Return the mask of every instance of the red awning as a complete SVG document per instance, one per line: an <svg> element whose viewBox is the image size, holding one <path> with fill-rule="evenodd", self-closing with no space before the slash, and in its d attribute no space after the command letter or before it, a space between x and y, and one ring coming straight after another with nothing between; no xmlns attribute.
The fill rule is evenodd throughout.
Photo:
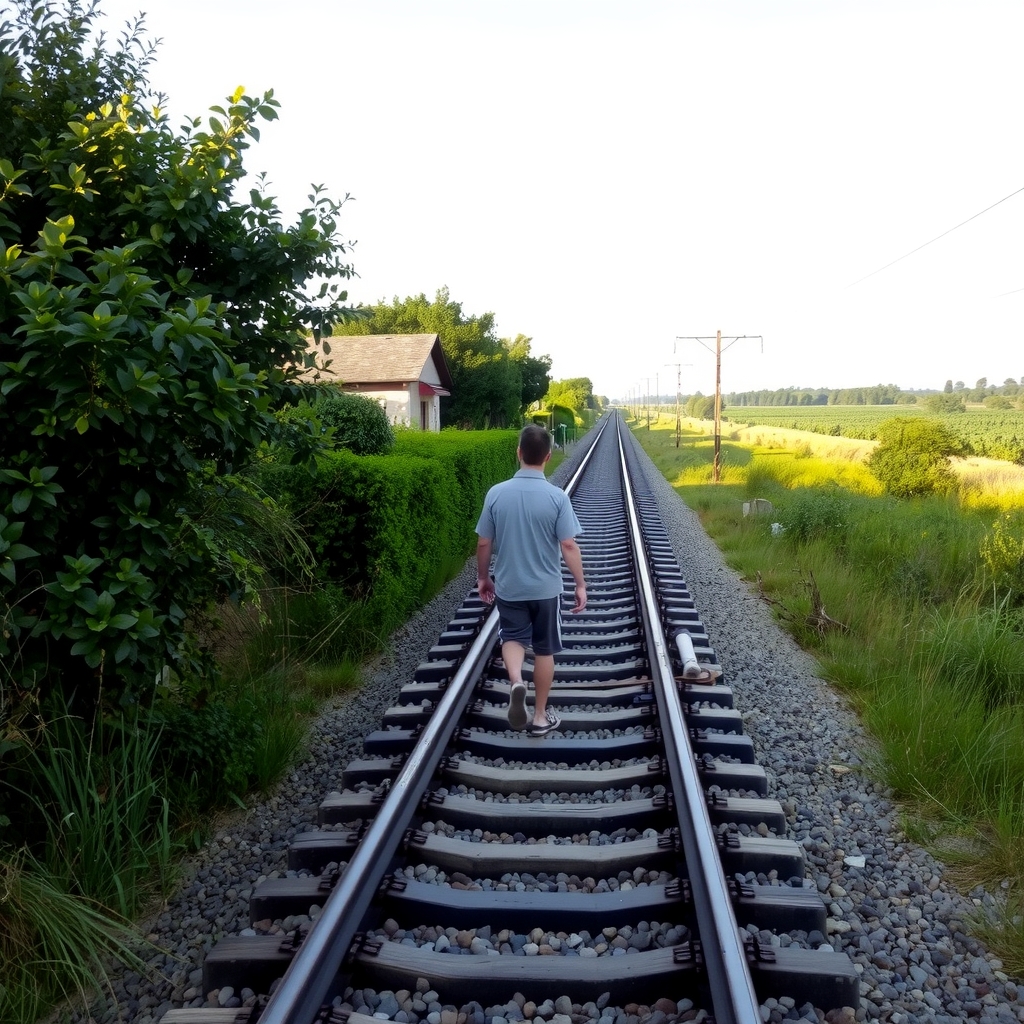
<svg viewBox="0 0 1024 1024"><path fill-rule="evenodd" d="M450 392L442 387L419 381L419 394L422 396L430 396L434 395L445 396L450 396Z"/></svg>

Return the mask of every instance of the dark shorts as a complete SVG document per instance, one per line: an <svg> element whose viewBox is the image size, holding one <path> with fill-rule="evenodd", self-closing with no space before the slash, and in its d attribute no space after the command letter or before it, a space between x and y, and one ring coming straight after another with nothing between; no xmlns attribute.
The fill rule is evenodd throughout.
<svg viewBox="0 0 1024 1024"><path fill-rule="evenodd" d="M500 619L499 638L500 642L511 641L518 642L525 647L532 646L535 655L555 655L562 651L560 611L560 596L532 601L504 601L500 598L496 599Z"/></svg>

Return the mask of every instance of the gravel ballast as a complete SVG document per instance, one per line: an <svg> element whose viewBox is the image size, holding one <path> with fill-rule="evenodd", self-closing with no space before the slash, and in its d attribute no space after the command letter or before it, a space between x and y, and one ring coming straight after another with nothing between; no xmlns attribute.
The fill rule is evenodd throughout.
<svg viewBox="0 0 1024 1024"><path fill-rule="evenodd" d="M998 960L966 932L968 914L992 898L980 891L965 897L944 880L942 866L901 834L895 804L862 768L869 739L841 697L817 675L814 663L773 620L768 608L724 561L689 509L643 455L648 488L657 499L674 550L762 765L769 775L769 792L788 811L789 837L805 849L808 876L827 902L829 935L819 938L851 956L862 976L862 1002L855 1015L832 1014L829 1021L884 1021L896 1024L944 1024L968 1020L1005 1023L1024 1021L1024 1003ZM88 1021L154 1024L168 1009L210 1005L202 988L202 961L218 938L248 928L248 897L258 881L285 875L288 843L295 835L315 827L318 806L325 793L339 789L344 764L362 754L363 737L375 728L477 580L472 559L456 579L391 638L389 650L370 665L360 693L331 702L314 725L307 755L272 796L229 820L185 867L185 880L143 932L157 950L143 950L153 976L114 976L112 997L94 1007ZM807 1009L771 1003L763 1009L769 1021L819 1020ZM552 479L564 484L590 442L588 437L575 446ZM573 1018L559 1006L546 1016L540 1006L533 1019ZM220 1005L237 1005L245 993L216 994Z"/></svg>

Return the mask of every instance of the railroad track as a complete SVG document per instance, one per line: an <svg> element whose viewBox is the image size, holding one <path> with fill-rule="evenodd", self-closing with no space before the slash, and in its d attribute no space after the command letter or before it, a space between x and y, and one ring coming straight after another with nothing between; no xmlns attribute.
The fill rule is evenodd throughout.
<svg viewBox="0 0 1024 1024"><path fill-rule="evenodd" d="M289 876L258 886L250 902L251 934L221 938L204 964L204 991L262 992L249 1008L171 1010L165 1024L300 1024L388 1019L447 1024L528 1017L614 1020L618 1007L642 1017L655 1010L672 1019L712 1018L719 1024L759 1022L761 1003L785 997L826 1010L859 1003L859 978L846 955L808 945L810 933L826 934L825 906L815 888L805 886L803 853L786 835L785 815L756 764L728 686L649 495L630 468L638 455L617 414L607 417L568 489L585 532L579 539L588 585L588 608L577 616L566 615L551 701L563 717L561 731L540 738L509 730L505 710L510 686L496 642L497 617L472 591L356 760L344 767L341 790L324 796L317 831L296 836L289 850ZM282 923L308 915L313 924L282 933Z"/></svg>

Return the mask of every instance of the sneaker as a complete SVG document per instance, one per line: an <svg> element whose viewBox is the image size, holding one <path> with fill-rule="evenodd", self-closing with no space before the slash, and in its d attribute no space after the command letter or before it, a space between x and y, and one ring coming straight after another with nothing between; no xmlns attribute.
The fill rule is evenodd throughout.
<svg viewBox="0 0 1024 1024"><path fill-rule="evenodd" d="M530 736L542 736L559 729L561 724L561 719L551 708L547 708L545 712L546 722L541 725L531 724L529 732Z"/></svg>
<svg viewBox="0 0 1024 1024"><path fill-rule="evenodd" d="M507 715L509 724L512 729L521 730L525 728L529 720L526 705L526 686L520 682L512 685L510 693Z"/></svg>

